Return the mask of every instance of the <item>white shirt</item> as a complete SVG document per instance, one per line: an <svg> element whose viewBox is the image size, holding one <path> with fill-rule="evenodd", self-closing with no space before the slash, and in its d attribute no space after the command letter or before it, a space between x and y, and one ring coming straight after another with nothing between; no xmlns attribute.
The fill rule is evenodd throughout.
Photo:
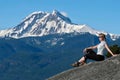
<svg viewBox="0 0 120 80"><path fill-rule="evenodd" d="M104 41L102 41L98 44L97 49L97 55L103 55L105 47L106 42Z"/></svg>

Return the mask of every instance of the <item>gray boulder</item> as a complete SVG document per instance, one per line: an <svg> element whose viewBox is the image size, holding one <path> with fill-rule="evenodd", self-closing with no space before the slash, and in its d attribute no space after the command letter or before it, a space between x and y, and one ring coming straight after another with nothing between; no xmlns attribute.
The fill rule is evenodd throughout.
<svg viewBox="0 0 120 80"><path fill-rule="evenodd" d="M88 63L88 64L78 67L74 68L69 70L56 75L46 80L120 80L120 55L117 56L113 57L112 57L103 61L97 62Z"/></svg>

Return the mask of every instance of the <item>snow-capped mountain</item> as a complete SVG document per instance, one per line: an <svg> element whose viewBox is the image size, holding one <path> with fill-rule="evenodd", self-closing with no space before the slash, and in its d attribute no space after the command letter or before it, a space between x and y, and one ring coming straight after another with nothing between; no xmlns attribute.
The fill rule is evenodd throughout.
<svg viewBox="0 0 120 80"><path fill-rule="evenodd" d="M5 30L1 30L0 33L0 37L4 38L0 38L0 65L2 65L0 73L0 75L4 75L0 77L1 80L9 80L9 79L13 80L18 78L21 80L25 79L30 80L30 78L27 77L30 76L35 72L37 72L32 76L31 80L33 78L41 80L43 80L55 74L70 68L70 63L71 65L74 61L83 56L82 52L84 48L94 45L98 44L98 39L97 35L102 32L106 34L107 36L107 42L111 45L115 44L120 45L120 40L119 35L110 34L102 31L98 31L86 25L80 25L72 23L70 19L68 17L64 16L59 12L55 10L51 13L43 12L35 12L31 14L23 20L20 24L15 27ZM29 74L26 76L22 75L28 73L29 70ZM39 36L37 37L30 37L32 36ZM14 38L18 38L19 39L14 39ZM7 78L5 75L8 75ZM14 74L15 72L16 70L16 74ZM68 33L70 34L65 34ZM8 38L11 37L13 38Z"/></svg>
<svg viewBox="0 0 120 80"><path fill-rule="evenodd" d="M5 30L1 30L0 32L0 36L3 37L8 37L19 38L23 37L36 36L42 36L52 34L56 34L60 33L58 34L71 33L75 33L88 32L92 34L97 35L99 33L101 33L101 31L96 31L98 30L93 29L90 27L86 25L83 25L73 24L69 18L65 16L64 16L59 12L55 10L51 13L44 12L38 11L40 12L35 12L31 14L23 20L20 24L13 28ZM118 36L111 34L109 35L114 39L116 39ZM104 32L102 33L105 33L107 35L109 34Z"/></svg>

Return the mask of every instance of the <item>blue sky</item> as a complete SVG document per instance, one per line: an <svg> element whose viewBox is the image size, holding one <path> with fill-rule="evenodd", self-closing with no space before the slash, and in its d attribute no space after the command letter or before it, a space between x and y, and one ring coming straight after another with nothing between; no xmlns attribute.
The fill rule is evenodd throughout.
<svg viewBox="0 0 120 80"><path fill-rule="evenodd" d="M73 23L80 24L86 24L95 29L104 31L116 34L120 34L120 14L120 0L0 0L0 30L3 29L5 29L13 27L17 25L27 16L33 12L37 11L41 11L52 12L53 10L57 10L61 12L65 12L70 19L71 19Z"/></svg>

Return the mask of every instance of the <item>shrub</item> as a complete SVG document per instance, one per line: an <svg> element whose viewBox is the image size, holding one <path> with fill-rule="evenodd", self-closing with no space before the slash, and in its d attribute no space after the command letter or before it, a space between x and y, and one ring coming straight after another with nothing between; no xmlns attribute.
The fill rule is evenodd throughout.
<svg viewBox="0 0 120 80"><path fill-rule="evenodd" d="M120 54L120 47L119 46L115 44L116 45L113 45L109 47L111 51L115 54ZM106 56L109 57L113 56L108 52Z"/></svg>

